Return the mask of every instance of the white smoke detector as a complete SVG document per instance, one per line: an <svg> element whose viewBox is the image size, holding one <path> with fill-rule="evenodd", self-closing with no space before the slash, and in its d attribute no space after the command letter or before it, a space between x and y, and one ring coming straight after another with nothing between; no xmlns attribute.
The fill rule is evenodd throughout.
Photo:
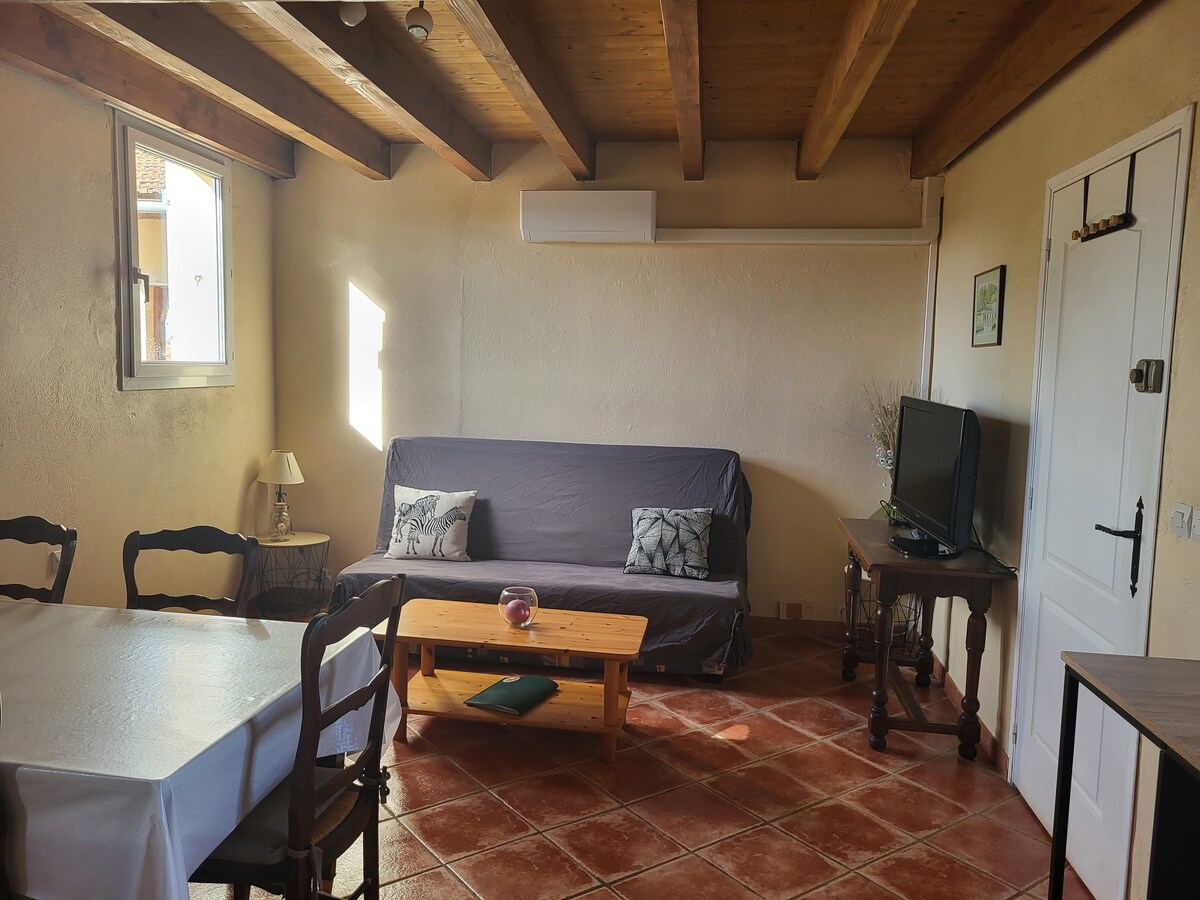
<svg viewBox="0 0 1200 900"><path fill-rule="evenodd" d="M408 31L414 38L423 39L428 37L434 26L433 18L430 12L424 8L424 0L420 0L417 7L410 9L406 16L405 23Z"/></svg>

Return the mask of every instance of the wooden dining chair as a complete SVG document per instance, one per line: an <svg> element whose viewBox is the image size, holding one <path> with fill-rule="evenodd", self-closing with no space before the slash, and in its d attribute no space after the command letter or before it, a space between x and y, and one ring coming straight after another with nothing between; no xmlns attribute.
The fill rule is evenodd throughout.
<svg viewBox="0 0 1200 900"><path fill-rule="evenodd" d="M7 869L6 813L2 794L0 794L0 900L12 900L14 895Z"/></svg>
<svg viewBox="0 0 1200 900"><path fill-rule="evenodd" d="M6 862L7 849L6 838L6 824L5 811L2 794L0 797L0 900L12 900L13 893L9 879Z"/></svg>
<svg viewBox="0 0 1200 900"><path fill-rule="evenodd" d="M259 803L191 876L192 883L233 884L235 898L247 898L253 885L294 900L331 897L319 886L331 880L335 862L362 835L363 879L350 896L379 900L379 805L387 798L387 770L381 764L392 655L397 631L404 575L375 584L333 613L318 615L308 624L301 647L302 722L292 774ZM326 649L360 628L371 629L384 620L388 622L378 669L364 685L323 706L320 695L320 672ZM344 760L342 768L318 765L318 742L323 729L372 703L367 742L353 761Z"/></svg>
<svg viewBox="0 0 1200 900"><path fill-rule="evenodd" d="M226 532L213 526L202 525L180 530L163 530L149 534L134 531L126 538L123 550L123 564L127 595L127 608L155 610L178 608L194 611L212 611L227 615L246 616L250 604L251 592L257 569L259 546L256 538ZM148 550L187 551L203 554L222 553L242 557L240 578L238 588L233 598L214 598L193 594L175 596L166 594L140 594L136 583L135 568L140 552Z"/></svg>
<svg viewBox="0 0 1200 900"><path fill-rule="evenodd" d="M31 599L49 603L62 603L75 552L77 540L77 530L55 524L36 516L26 516L0 521L0 540L11 540L31 545L44 544L59 547L61 551L57 572L51 587L35 587L23 584L0 584L0 596L18 599Z"/></svg>
<svg viewBox="0 0 1200 900"><path fill-rule="evenodd" d="M7 866L7 822L5 806L3 800L3 794L0 790L0 900L12 900L13 892L9 878ZM3 717L3 707L2 700L0 700L0 727L2 727Z"/></svg>

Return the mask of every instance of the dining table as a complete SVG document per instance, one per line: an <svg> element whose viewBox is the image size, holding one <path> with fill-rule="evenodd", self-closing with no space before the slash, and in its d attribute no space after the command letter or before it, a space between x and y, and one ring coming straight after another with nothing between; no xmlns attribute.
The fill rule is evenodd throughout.
<svg viewBox="0 0 1200 900"><path fill-rule="evenodd" d="M0 802L7 825L7 861L13 890L36 900L187 900L188 877L249 811L292 771L301 721L300 657L303 623L0 599ZM366 682L379 669L379 649L365 628L328 649L321 672L322 701L327 704ZM319 756L353 752L366 743L370 704L322 733ZM390 697L385 734L393 734L402 712L394 690Z"/></svg>

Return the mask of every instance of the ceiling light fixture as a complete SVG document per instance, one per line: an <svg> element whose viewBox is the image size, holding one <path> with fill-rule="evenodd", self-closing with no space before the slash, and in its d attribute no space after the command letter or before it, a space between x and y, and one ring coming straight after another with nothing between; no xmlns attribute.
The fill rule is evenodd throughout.
<svg viewBox="0 0 1200 900"><path fill-rule="evenodd" d="M353 27L361 23L366 18L366 8L364 3L360 2L341 2L339 8L339 17L344 24L349 27Z"/></svg>
<svg viewBox="0 0 1200 900"><path fill-rule="evenodd" d="M433 18L429 11L424 8L424 0L420 0L417 7L411 8L406 16L405 23L408 31L414 38L423 39L428 37L434 26Z"/></svg>

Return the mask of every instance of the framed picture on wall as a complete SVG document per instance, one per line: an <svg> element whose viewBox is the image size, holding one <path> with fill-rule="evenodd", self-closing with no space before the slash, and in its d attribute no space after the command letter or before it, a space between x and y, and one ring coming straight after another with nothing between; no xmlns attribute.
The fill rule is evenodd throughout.
<svg viewBox="0 0 1200 900"><path fill-rule="evenodd" d="M1006 266L1000 265L976 275L974 279L974 302L972 322L972 347L1000 346L1001 342Z"/></svg>

